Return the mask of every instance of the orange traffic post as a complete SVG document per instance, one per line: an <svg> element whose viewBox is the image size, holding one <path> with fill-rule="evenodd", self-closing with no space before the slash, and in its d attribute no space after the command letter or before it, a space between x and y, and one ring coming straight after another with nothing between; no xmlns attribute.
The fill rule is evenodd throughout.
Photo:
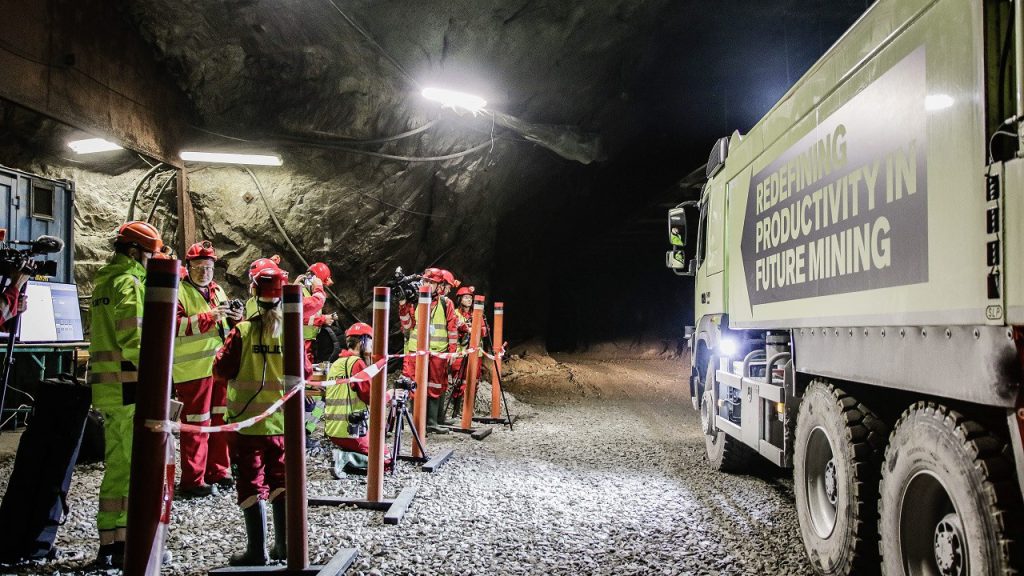
<svg viewBox="0 0 1024 576"><path fill-rule="evenodd" d="M478 351L480 344L483 320L484 296L477 294L474 298L469 352L466 361L468 361L466 385L463 397L463 407L461 427L466 430L471 428L475 402L476 387L480 357Z"/></svg>
<svg viewBox="0 0 1024 576"><path fill-rule="evenodd" d="M381 369L371 380L369 427L369 439L367 485L367 500L374 502L382 500L383 488L385 427L385 387L387 372L386 362ZM373 299L373 347L371 359L375 363L385 359L387 354L390 291L389 287L375 287Z"/></svg>
<svg viewBox="0 0 1024 576"><path fill-rule="evenodd" d="M429 362L428 347L429 308L431 301L431 294L429 286L420 286L418 302L415 319L416 323L417 339L415 365L415 373L416 387L420 400L414 401L413 416L414 424L425 449L426 443L427 395ZM412 447L412 453L414 457L424 457L415 441Z"/></svg>
<svg viewBox="0 0 1024 576"><path fill-rule="evenodd" d="M304 390L300 390L285 403L286 515L288 569L301 570L309 566L306 496L305 427L304 418ZM289 284L283 287L283 336L284 354L283 358L286 389L304 385L304 367L305 357L302 330L303 301L301 285Z"/></svg>
<svg viewBox="0 0 1024 576"><path fill-rule="evenodd" d="M491 364L491 417L496 419L501 417L501 385L500 381L501 365L501 352L503 340L503 302L495 302L494 307L493 333L492 336L492 352L494 359Z"/></svg>
<svg viewBox="0 0 1024 576"><path fill-rule="evenodd" d="M131 460L124 573L132 575L155 575L160 573L164 539L166 534L173 479L173 473L168 482L166 457L171 447L171 431L164 426L159 430L147 429L147 422L163 423L168 421L176 314L179 261L152 259L148 261L143 314L144 321L141 340L136 403Z"/></svg>

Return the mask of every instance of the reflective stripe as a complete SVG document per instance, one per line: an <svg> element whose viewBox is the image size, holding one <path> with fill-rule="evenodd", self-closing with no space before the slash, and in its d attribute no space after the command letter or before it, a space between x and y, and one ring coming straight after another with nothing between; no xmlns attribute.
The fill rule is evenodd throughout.
<svg viewBox="0 0 1024 576"><path fill-rule="evenodd" d="M211 413L215 415L223 415L227 413L227 407L225 406L215 406L211 408Z"/></svg>
<svg viewBox="0 0 1024 576"><path fill-rule="evenodd" d="M346 398L335 399L329 398L325 400L325 406L350 406L356 403L361 401L357 399L354 402L351 398L345 397Z"/></svg>
<svg viewBox="0 0 1024 576"><path fill-rule="evenodd" d="M180 346L180 345L192 343L198 341L209 340L207 339L216 338L219 342L219 336L215 332L211 334L212 330L206 333L195 334L183 336L177 336L175 339L175 344Z"/></svg>
<svg viewBox="0 0 1024 576"><path fill-rule="evenodd" d="M342 414L325 413L324 420L329 421L347 421L349 415L348 413Z"/></svg>
<svg viewBox="0 0 1024 576"><path fill-rule="evenodd" d="M180 356L176 355L173 360L173 363L178 364L204 358L212 357L217 354L217 348L212 348L214 349L204 350Z"/></svg>
<svg viewBox="0 0 1024 576"><path fill-rule="evenodd" d="M210 412L199 414L189 414L185 416L186 422L196 423L205 421L210 420L211 416Z"/></svg>
<svg viewBox="0 0 1024 576"><path fill-rule="evenodd" d="M115 372L93 373L90 376L90 384L96 384L121 383L132 383L137 382L138 378L137 372L131 371L126 371L122 372Z"/></svg>
<svg viewBox="0 0 1024 576"><path fill-rule="evenodd" d="M430 388L439 389L443 387L443 385L438 383L428 382L428 388Z"/></svg>
<svg viewBox="0 0 1024 576"><path fill-rule="evenodd" d="M254 416L261 413L269 408L273 405L273 401L268 402L255 399L249 402L247 398L243 400L235 400L229 401L227 408L231 414L236 414L237 416L232 418L233 422L242 420L240 411L245 410L246 417Z"/></svg>
<svg viewBox="0 0 1024 576"><path fill-rule="evenodd" d="M121 362L124 358L120 350L115 350L111 351L97 351L91 354L91 359L96 362Z"/></svg>
<svg viewBox="0 0 1024 576"><path fill-rule="evenodd" d="M126 542L126 528L118 528L111 530L99 530L99 540L101 545L111 544L117 542Z"/></svg>
<svg viewBox="0 0 1024 576"><path fill-rule="evenodd" d="M134 317L130 318L126 318L115 321L115 330L123 330L130 329L141 328L142 324L142 317Z"/></svg>
<svg viewBox="0 0 1024 576"><path fill-rule="evenodd" d="M199 318L198 314L190 317L189 319L189 323L191 327L193 335L200 333L200 327Z"/></svg>
<svg viewBox="0 0 1024 576"><path fill-rule="evenodd" d="M114 498L99 498L99 511L104 512L119 512L127 510L127 497L116 497Z"/></svg>

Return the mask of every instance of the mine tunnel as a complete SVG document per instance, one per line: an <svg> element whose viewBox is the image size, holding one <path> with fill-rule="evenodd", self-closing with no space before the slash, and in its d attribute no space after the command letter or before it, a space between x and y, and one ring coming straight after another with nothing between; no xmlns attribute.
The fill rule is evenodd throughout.
<svg viewBox="0 0 1024 576"><path fill-rule="evenodd" d="M1024 569L1024 297L1023 236L1024 9L1011 0L719 0L433 0L17 1L0 2L9 19L0 36L0 300L3 398L0 402L0 571L15 574L943 574L1014 574Z"/></svg>

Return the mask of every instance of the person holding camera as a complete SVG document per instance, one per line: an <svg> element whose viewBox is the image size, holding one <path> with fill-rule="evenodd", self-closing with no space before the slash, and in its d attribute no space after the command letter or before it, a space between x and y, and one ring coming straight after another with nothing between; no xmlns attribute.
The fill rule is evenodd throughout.
<svg viewBox="0 0 1024 576"><path fill-rule="evenodd" d="M224 424L223 416L226 411L226 387L222 385L214 389L213 362L232 324L242 320L242 310L232 306L226 294L213 280L215 263L218 258L211 242L204 241L188 247L185 257L187 275L178 289L177 320L172 378L177 399L183 403L182 419L185 423L206 426L216 417L217 424ZM203 497L218 493L216 486L230 487L234 483L231 476L229 451L225 435L182 431L180 436L181 476L179 493L186 497Z"/></svg>
<svg viewBox="0 0 1024 576"><path fill-rule="evenodd" d="M0 296L0 325L4 324L25 310L26 299L21 298L21 290L25 283L30 279L30 275L19 271L13 271L8 275L9 283Z"/></svg>
<svg viewBox="0 0 1024 576"><path fill-rule="evenodd" d="M228 422L239 422L260 414L287 393L282 350L284 320L282 302L283 286L287 281L287 274L275 266L264 268L253 277L250 289L259 307L258 312L237 324L229 333L214 362L213 373L216 380L227 382ZM269 501L272 507L275 538L269 557L283 561L287 554L285 532L286 528L284 418L283 410L278 410L260 422L235 433L235 463L237 467L237 501L243 513L247 538L246 550L230 559L230 565L264 565L268 562L266 546L266 505ZM313 368L306 364L303 377L308 379Z"/></svg>
<svg viewBox="0 0 1024 576"><path fill-rule="evenodd" d="M428 310L428 350L433 353L456 352L458 335L457 318L453 303L444 295L454 281L446 279L443 270L436 268L427 268L422 275L422 282L431 289L432 301ZM449 431L440 425L447 424L444 418L444 394L448 386L449 365L447 360L431 355L428 362L427 411L427 432L444 435ZM415 305L402 298L399 302L399 317L402 330L405 332L408 352L410 341L415 352ZM415 356L406 356L403 363L403 375L415 379ZM416 399L416 392L412 392L412 397Z"/></svg>
<svg viewBox="0 0 1024 576"><path fill-rule="evenodd" d="M345 473L365 474L368 466L369 440L368 436L370 393L370 381L357 381L326 388L325 431L327 437L336 447L332 453L332 473L336 479L342 479ZM372 349L372 326L358 321L345 331L346 347L331 366L327 375L327 380L348 379L364 370L370 362ZM389 451L385 446L385 467L390 466L392 461Z"/></svg>
<svg viewBox="0 0 1024 576"><path fill-rule="evenodd" d="M90 346L90 379L93 407L103 414L105 439L104 474L100 487L97 520L100 544L95 566L103 569L119 567L123 564L127 522L127 510L136 386L145 291L146 265L149 259L162 252L164 245L159 231L147 222L131 221L118 227L113 245L114 253L110 261L96 273L91 301Z"/></svg>

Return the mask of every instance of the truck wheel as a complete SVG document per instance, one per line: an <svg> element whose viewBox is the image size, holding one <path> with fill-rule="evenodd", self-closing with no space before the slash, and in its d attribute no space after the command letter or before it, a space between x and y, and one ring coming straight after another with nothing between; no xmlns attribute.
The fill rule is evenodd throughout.
<svg viewBox="0 0 1024 576"><path fill-rule="evenodd" d="M839 388L821 381L813 381L802 397L797 419L794 443L794 491L802 537L808 556L814 567L820 574L839 575L877 571L878 556L876 511L881 453L887 434L886 426L866 407Z"/></svg>
<svg viewBox="0 0 1024 576"><path fill-rule="evenodd" d="M1020 496L1006 452L1006 443L987 431L985 427L946 407L930 402L918 402L905 412L897 424L886 451L881 481L879 509L883 574L897 575L1014 575L1022 568Z"/></svg>
<svg viewBox="0 0 1024 576"><path fill-rule="evenodd" d="M746 471L753 452L739 440L728 435L713 425L716 412L712 404L711 391L707 390L702 397L700 411L707 455L710 465L716 470L724 472L737 473Z"/></svg>

